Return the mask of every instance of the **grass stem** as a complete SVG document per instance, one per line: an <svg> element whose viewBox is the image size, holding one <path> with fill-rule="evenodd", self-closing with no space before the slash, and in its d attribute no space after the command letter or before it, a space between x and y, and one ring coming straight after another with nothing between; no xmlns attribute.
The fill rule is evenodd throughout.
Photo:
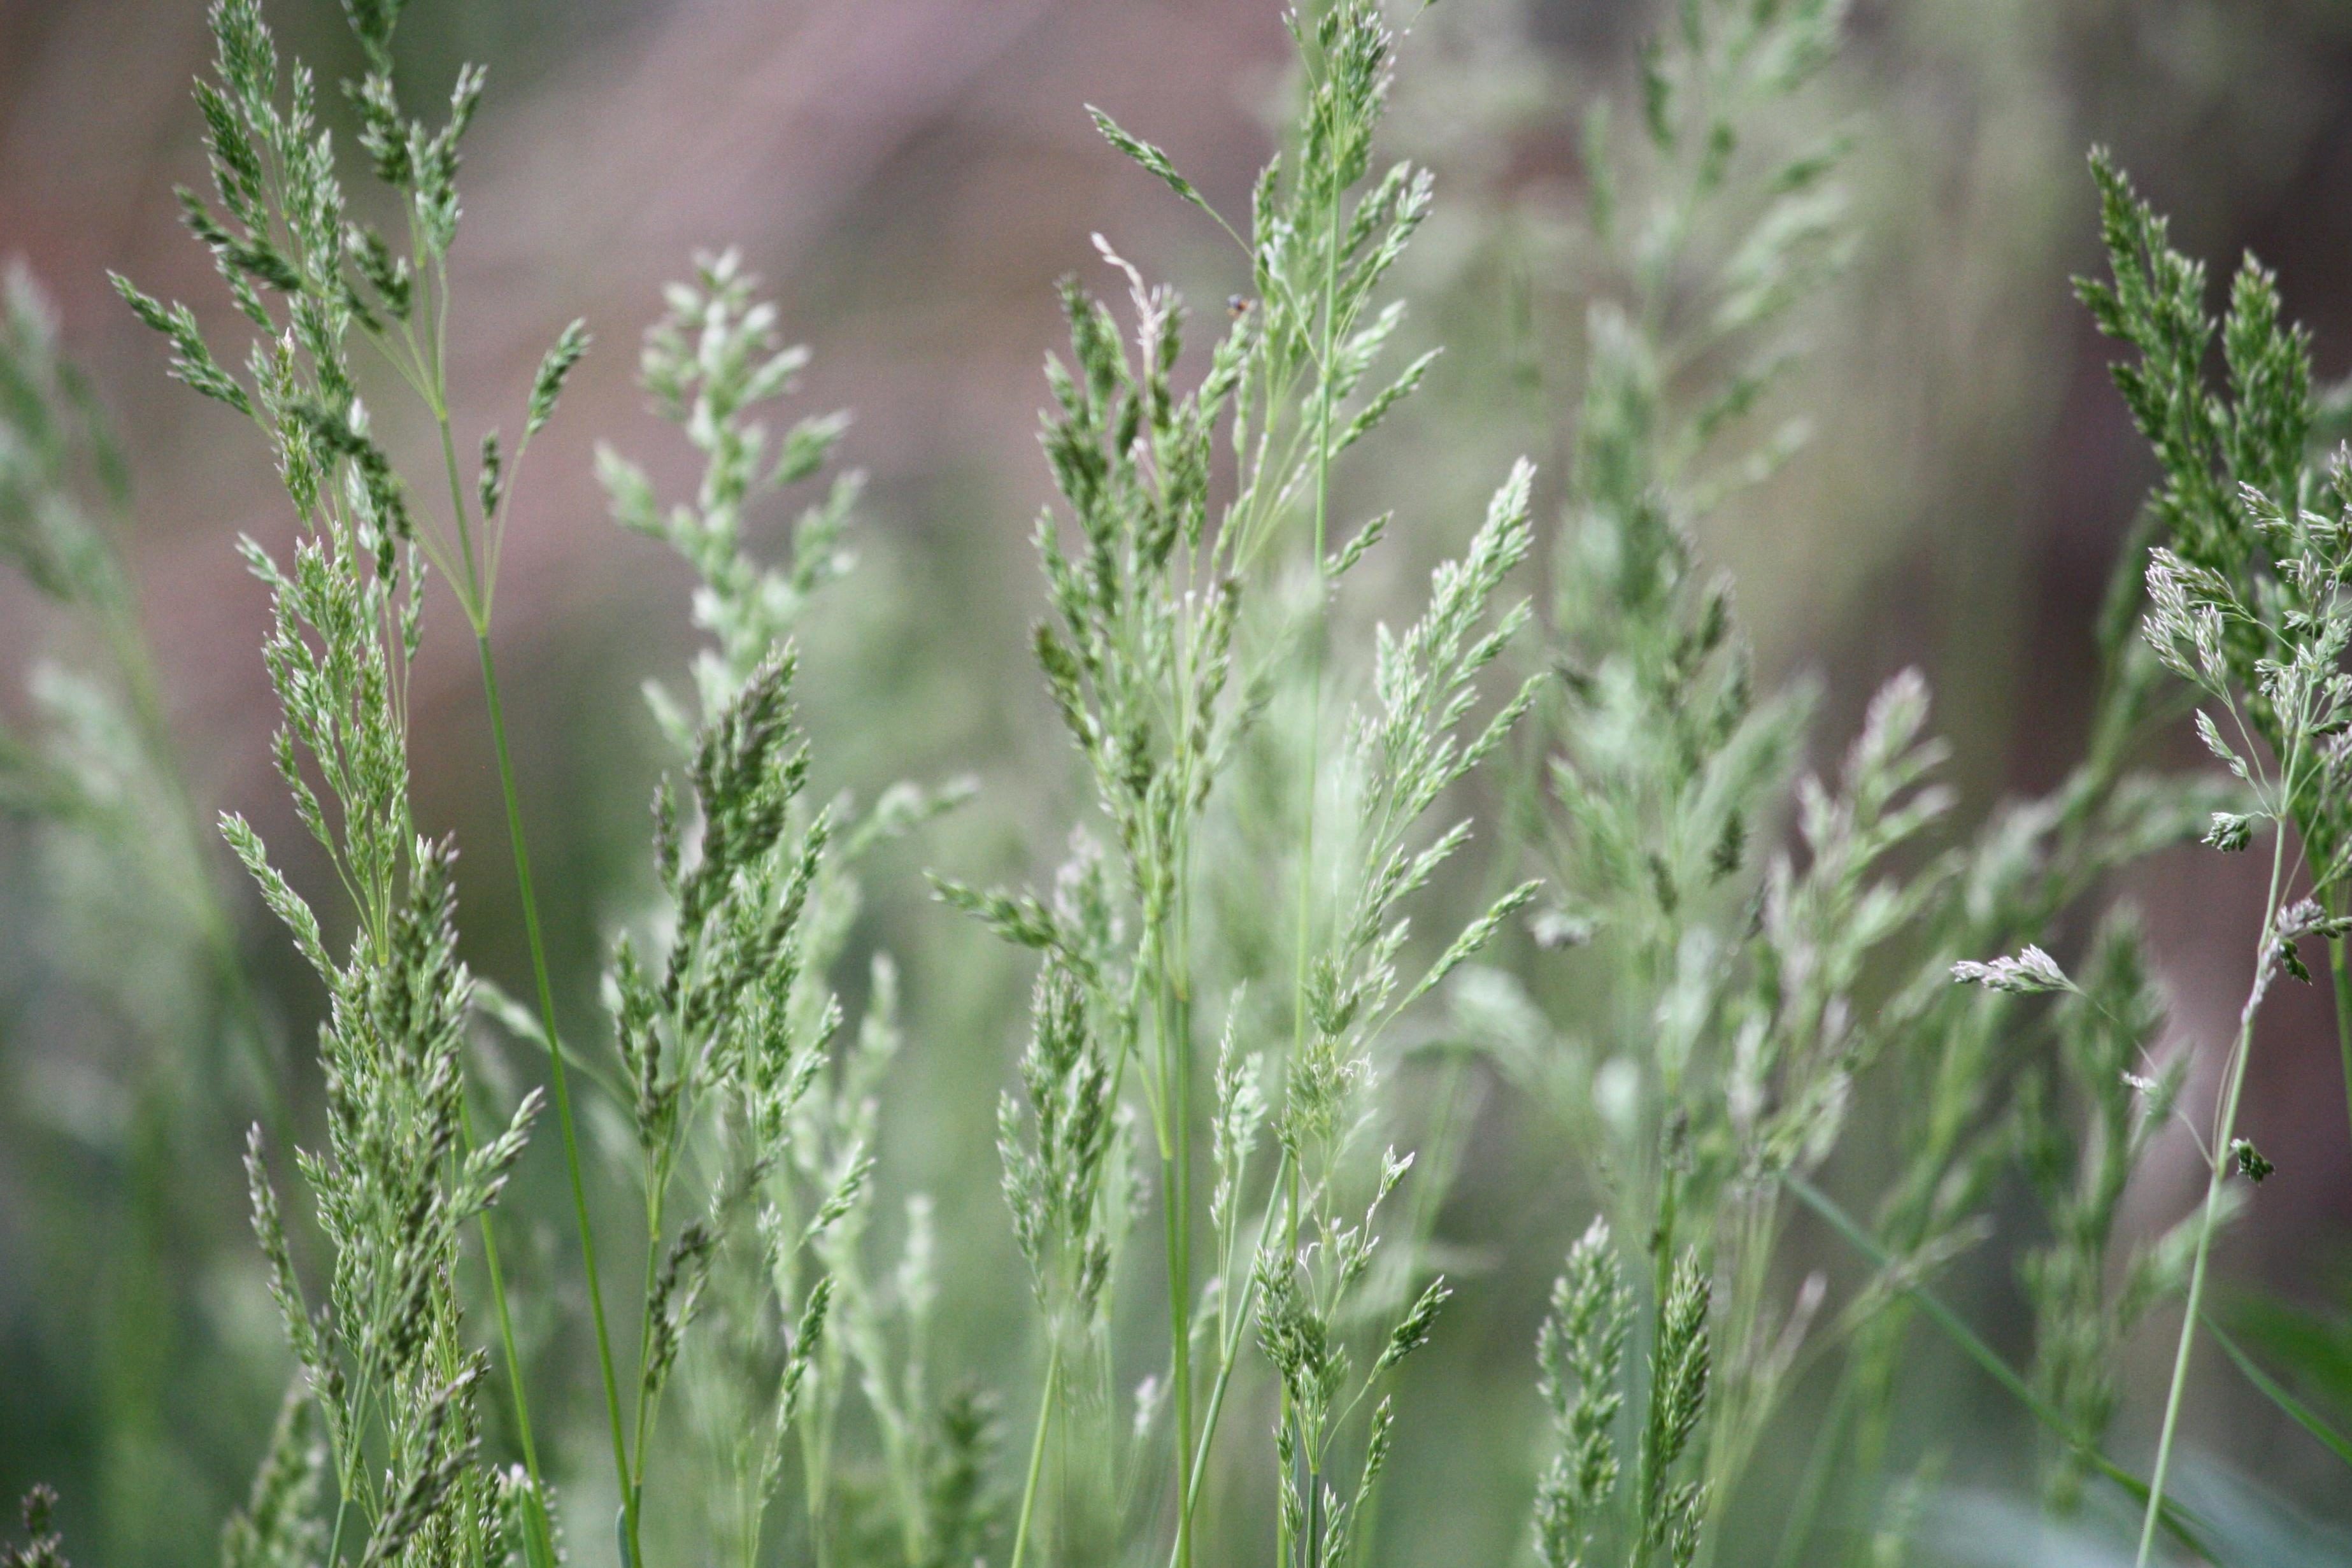
<svg viewBox="0 0 2352 1568"><path fill-rule="evenodd" d="M631 1478L618 1386L602 1292L593 1236L541 923L492 650L487 630L477 632L476 640L541 1024L549 1051L551 1095L555 1104L580 1241L616 1473L622 1494L623 1525L633 1568L640 1568L638 1506Z"/></svg>
<svg viewBox="0 0 2352 1568"><path fill-rule="evenodd" d="M2329 942L2335 1018L2346 1088L2347 1114L2352 1114L2352 941L2337 937ZM2343 913L2340 895L2332 889L2326 899L2330 918L2337 918Z"/></svg>
<svg viewBox="0 0 2352 1568"><path fill-rule="evenodd" d="M1031 1527L1034 1503L1039 1489L1046 1436L1056 1404L1061 1356L1060 1334L1053 1333L1021 1503L1009 1568L1021 1568Z"/></svg>
<svg viewBox="0 0 2352 1568"><path fill-rule="evenodd" d="M2284 880L2287 827L2283 819L2274 825L2273 860L2253 979L2226 1068L2218 1117L2208 1149L2209 1177L2200 1218L2182 1323L2176 1351L2136 1562L2138 1568L2147 1568L2152 1552L2202 1305L2212 1237L2217 1226L2231 1155L2230 1149L2249 1058L2253 1020L2267 981ZM2281 795L2291 800L2294 757L2290 751Z"/></svg>
<svg viewBox="0 0 2352 1568"><path fill-rule="evenodd" d="M1314 588L1308 625L1308 712L1302 736L1306 758L1297 898L1293 1065L1297 1064L1307 1046L1317 817L1322 750L1320 738L1324 648L1328 593L1327 555L1338 330L1338 281L1342 190L1334 175L1325 226L1321 309L1317 354L1318 400L1311 569ZM1292 1163L1286 1223L1286 1254L1296 1257L1300 1229L1300 1171ZM1277 1512L1277 1562L1287 1563L1291 1549L1286 1517ZM1286 1425L1292 1417L1286 1388L1280 1419ZM1176 1568L1190 1568L1189 1561L1180 1561Z"/></svg>
<svg viewBox="0 0 2352 1568"><path fill-rule="evenodd" d="M1226 1336L1220 1348L1219 1363L1181 1497L1180 1524L1189 1523L1203 1486L1209 1456L1234 1368L1238 1361L1240 1341L1248 1321L1257 1284L1256 1261L1262 1255L1292 1168L1290 1152L1286 1147L1281 1153L1237 1310L1230 1318Z"/></svg>
<svg viewBox="0 0 2352 1568"><path fill-rule="evenodd" d="M1791 1171L1781 1177L1782 1184L1887 1278L1890 1288L1910 1298L1935 1326L2052 1433L2075 1449L2093 1468L2137 1500L2151 1500L2150 1508L2160 1508L2163 1524L2183 1544L2219 1563L2203 1526L2177 1503L2159 1498L2152 1487L2111 1460L1930 1289L1905 1275L1900 1264L1857 1222L1804 1177Z"/></svg>

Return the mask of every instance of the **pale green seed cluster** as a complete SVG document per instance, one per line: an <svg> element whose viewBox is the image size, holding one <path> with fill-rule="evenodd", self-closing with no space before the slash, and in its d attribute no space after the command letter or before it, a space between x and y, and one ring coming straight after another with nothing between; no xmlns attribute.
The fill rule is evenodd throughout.
<svg viewBox="0 0 2352 1568"><path fill-rule="evenodd" d="M809 356L804 347L781 345L773 304L753 299L756 282L732 252L698 259L696 279L669 286L667 315L646 332L641 378L658 412L679 427L705 461L704 474L692 502L661 509L644 470L607 447L598 447L598 471L618 522L671 545L692 565L703 583L694 605L694 621L719 645L698 658L697 683L702 711L713 711L792 633L810 596L851 564L839 542L863 482L856 471L840 475L823 501L804 510L794 529L790 563L782 569L762 567L744 551L744 513L772 493L818 474L848 421L842 414L804 416L776 440L757 417L761 405L792 390ZM648 689L659 718L682 747L690 730L688 719L656 688Z"/></svg>

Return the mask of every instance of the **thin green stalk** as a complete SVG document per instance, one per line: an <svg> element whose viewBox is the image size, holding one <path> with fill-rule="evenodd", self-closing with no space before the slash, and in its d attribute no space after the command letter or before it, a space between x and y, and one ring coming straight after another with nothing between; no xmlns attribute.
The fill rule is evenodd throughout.
<svg viewBox="0 0 2352 1568"><path fill-rule="evenodd" d="M358 1485L364 1477L364 1436L369 1405L374 1392L363 1363L352 1405L357 1417L347 1433L349 1444L334 1456L337 1481L337 1507L325 1563L329 1568L341 1568L340 1547Z"/></svg>
<svg viewBox="0 0 2352 1568"><path fill-rule="evenodd" d="M632 1470L625 1483L632 1497L641 1494L643 1468L646 1462L651 1384L644 1371L651 1363L655 1318L651 1310L661 1258L661 1233L658 1214L648 1215L648 1236L644 1273L646 1310L642 1315L638 1364L639 1370L631 1424L633 1458Z"/></svg>
<svg viewBox="0 0 2352 1568"><path fill-rule="evenodd" d="M1292 1173L1291 1154L1286 1147L1281 1153L1237 1310L1231 1317L1221 1350L1217 1375L1213 1383L1181 1503L1181 1523L1189 1521L1203 1486L1208 1459L1232 1373L1238 1360L1240 1340L1247 1323L1257 1281L1256 1259L1262 1256L1287 1176ZM1232 1274L1228 1259L1227 1279Z"/></svg>
<svg viewBox="0 0 2352 1568"><path fill-rule="evenodd" d="M1072 1489L1068 1479L1072 1473L1071 1447L1071 1422L1065 1420L1058 1425L1054 1439L1056 1454L1057 1475L1063 1479L1055 1500L1057 1517L1057 1540L1066 1543L1074 1536Z"/></svg>
<svg viewBox="0 0 2352 1568"><path fill-rule="evenodd" d="M340 1547L349 1512L350 1492L347 1486L339 1489L339 1498L325 1562L331 1568L338 1568L341 1563Z"/></svg>
<svg viewBox="0 0 2352 1568"><path fill-rule="evenodd" d="M1301 1444L1301 1463L1307 1468L1304 1492L1307 1509L1307 1534L1301 1547L1305 1568L1323 1568L1325 1524L1322 1509L1323 1485L1318 1456L1307 1451L1308 1445Z"/></svg>
<svg viewBox="0 0 2352 1568"><path fill-rule="evenodd" d="M1303 734L1307 761L1297 888L1293 1057L1294 1064L1306 1045L1312 921L1316 826L1321 753L1319 738L1328 595L1327 553L1334 404L1333 363L1337 344L1337 289L1342 190L1334 175L1327 216L1320 339L1318 348L1318 402L1315 489L1311 567L1315 590L1309 623L1309 710ZM1300 1220L1299 1172L1293 1164L1285 1237L1289 1256L1297 1253ZM1277 1509L1277 1561L1287 1562L1291 1546L1286 1521ZM1286 1424L1291 1419L1286 1388L1279 1418ZM1191 1568L1189 1555L1181 1553L1176 1568Z"/></svg>
<svg viewBox="0 0 2352 1568"><path fill-rule="evenodd" d="M1467 1056L1457 1052L1446 1056L1435 1110L1422 1147L1433 1155L1426 1174L1416 1184L1402 1250L1408 1268L1400 1271L1402 1299L1411 1300L1410 1262L1423 1257L1435 1229L1438 1213L1458 1155L1456 1120L1468 1071ZM1381 1513L1378 1504L1387 1474L1384 1468L1360 1493L1350 1526L1349 1556L1367 1564L1375 1561ZM1372 1390L1368 1382L1349 1404L1350 1414Z"/></svg>
<svg viewBox="0 0 2352 1568"><path fill-rule="evenodd" d="M1801 1568L1801 1554L1825 1495L1856 1389L1852 1375L1841 1375L1829 1410L1825 1413L1801 1479L1796 1501L1786 1518L1772 1568Z"/></svg>
<svg viewBox="0 0 2352 1568"><path fill-rule="evenodd" d="M1166 1215L1172 1384L1179 1500L1175 1555L1178 1568L1188 1568L1192 1562L1191 1520L1181 1492L1185 1481L1182 1457L1192 1446L1192 1383L1191 1361L1191 1119L1192 1102L1189 1002L1182 993L1181 973L1163 976L1163 985L1177 988L1163 1007L1163 1049L1169 1056L1162 1073L1169 1084L1172 1141L1164 1167L1163 1207Z"/></svg>
<svg viewBox="0 0 2352 1568"><path fill-rule="evenodd" d="M478 636L487 635L489 620L489 606L478 563L458 470L452 426L445 405L436 399L435 411L458 539L459 554L467 578L461 591L462 606Z"/></svg>
<svg viewBox="0 0 2352 1568"><path fill-rule="evenodd" d="M1061 1351L1060 1334L1050 1332L1051 1346L1018 1518L1015 1539L1008 1568L1021 1568L1040 1481L1046 1436L1056 1403Z"/></svg>
<svg viewBox="0 0 2352 1568"><path fill-rule="evenodd" d="M1189 1565L1192 1558L1189 1512L1184 1507L1184 1457L1192 1447L1192 1374L1191 1352L1192 1122L1192 1100L1189 931L1190 835L1180 823L1169 851L1175 864L1173 914L1160 925L1150 944L1156 968L1154 1005L1160 1050L1158 1125L1161 1160L1163 1232L1169 1314L1177 1524L1174 1554L1177 1564ZM1180 694L1189 683L1179 675Z"/></svg>
<svg viewBox="0 0 2352 1568"><path fill-rule="evenodd" d="M830 1544L825 1527L829 1510L829 1483L832 1438L838 1410L838 1363L821 1360L817 1369L819 1383L815 1417L803 1431L800 1444L804 1504L807 1512L812 1558L815 1568L830 1568ZM833 1342L829 1338L823 1351L833 1354Z"/></svg>
<svg viewBox="0 0 2352 1568"><path fill-rule="evenodd" d="M2339 1432L2260 1368L2244 1350L2208 1315L2204 1328L2252 1385L2347 1465L2352 1465L2352 1438Z"/></svg>
<svg viewBox="0 0 2352 1568"><path fill-rule="evenodd" d="M653 1415L653 1382L646 1374L652 1363L656 1318L652 1310L661 1262L667 1193L671 1175L676 1144L672 1141L651 1161L646 1173L646 1245L643 1275L646 1309L641 1317L637 1380L633 1415L632 1469L625 1483L631 1498L641 1496Z"/></svg>
<svg viewBox="0 0 2352 1568"><path fill-rule="evenodd" d="M2341 937L2330 941L2330 961L2336 1030L2346 1085L2347 1113L2352 1113L2352 943ZM2340 896L2331 889L2326 897L2326 906L2331 919L2342 915Z"/></svg>
<svg viewBox="0 0 2352 1568"><path fill-rule="evenodd" d="M446 395L445 358L437 349L431 361L428 404L436 426L465 578L457 596L474 632L543 1034L550 1056L551 1085L579 1235L623 1512L624 1542L633 1568L642 1563L636 1493L633 1485L593 1237L539 911L489 635L489 592L478 564ZM520 1369L509 1355L518 1399L521 1397ZM494 1288L502 1298L493 1251L490 1256Z"/></svg>
<svg viewBox="0 0 2352 1568"><path fill-rule="evenodd" d="M1902 1273L1896 1260L1858 1223L1804 1177L1790 1170L1780 1177L1782 1184L1887 1278L1889 1288L1910 1298L1948 1338L2050 1431L2074 1449L2093 1468L2137 1500L2154 1500L2166 1528L2185 1545L2217 1563L2222 1561L2207 1542L2205 1525L2179 1503L2158 1498L2153 1488L2108 1458L2088 1436L2074 1427L2063 1414L2036 1393L2028 1382L1930 1289Z"/></svg>
<svg viewBox="0 0 2352 1568"><path fill-rule="evenodd" d="M637 1500L632 1489L623 1417L562 1052L560 1047L550 976L494 661L487 629L482 629L476 639L541 1021L549 1048L551 1084L583 1258L583 1266L624 1515L624 1532L633 1568L641 1563Z"/></svg>
<svg viewBox="0 0 2352 1568"><path fill-rule="evenodd" d="M1289 1164L1287 1185L1282 1195L1286 1231L1286 1268L1297 1253L1302 1196L1302 1180L1298 1162L1295 1160ZM1291 1543L1287 1521L1283 1510L1277 1507L1277 1564L1282 1568L1289 1568ZM1279 1390L1277 1432L1291 1421L1291 1405L1287 1382L1284 1380Z"/></svg>
<svg viewBox="0 0 2352 1568"><path fill-rule="evenodd" d="M533 1533L531 1562L552 1563L552 1542L548 1533L544 1507L544 1492L524 1384L524 1364L519 1352L490 1214L486 1209L478 1217L494 1308L514 1406L518 1441L522 1452L531 1496L526 1518ZM470 1102L461 1094L459 1100L461 1135L468 1152L477 1146Z"/></svg>
<svg viewBox="0 0 2352 1568"><path fill-rule="evenodd" d="M2181 1329L2176 1351L2137 1558L2137 1568L2146 1568L2151 1554L2199 1322L2213 1233L2217 1225L2232 1134L2250 1053L2252 1029L2275 930L2285 865L2286 823L2275 823L2273 857L2256 963L2256 975L2242 1016L2228 1068L2219 1116L2209 1149L2210 1174L2200 1221ZM2294 756L2291 750L2282 786L2282 797L2290 799Z"/></svg>

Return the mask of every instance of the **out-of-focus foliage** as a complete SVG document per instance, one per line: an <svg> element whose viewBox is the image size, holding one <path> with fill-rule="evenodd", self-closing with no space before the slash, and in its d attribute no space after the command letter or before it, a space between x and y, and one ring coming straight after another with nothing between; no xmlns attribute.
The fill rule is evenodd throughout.
<svg viewBox="0 0 2352 1568"><path fill-rule="evenodd" d="M181 205L229 289L217 310L161 251L123 255L195 309L129 297L209 407L200 426L144 391L37 226L32 239L131 436L124 459L30 283L12 280L0 354L0 531L30 700L0 703L0 1487L54 1480L85 1560L872 1563L1960 1563L2328 1560L2343 1491L2327 1306L2248 1309L2222 1279L2324 1292L2345 1082L2300 979L2337 940L2338 398L2313 388L2338 328L2315 186L2345 37L2303 8L1736 0L1572 8L1496 0L1268 7L960 6L586 8L556 29L530 5L278 6L215 6L215 67L165 142L208 147L215 195ZM2137 352L2113 402L2063 283L2096 257L2081 143L2112 139L2182 217L2179 241L2101 164L2113 281L2090 290L2095 321ZM265 663L288 720L276 792L255 786L258 606L210 567L240 527L278 604ZM779 300L731 250L669 287L631 384L572 317L623 342L686 250L740 232ZM2254 228L2316 337L2249 268L2218 323L2194 255ZM0 83L37 109L47 62L103 47L47 20ZM2270 897L2182 857L2245 847L2282 821ZM49 146L32 110L0 125L0 191L44 189L10 150ZM765 424L802 381L861 412ZM1031 372L1062 268L1063 302L1070 356ZM259 894L223 873L211 796ZM640 392L683 448L624 429ZM2214 711L2189 748L2183 674ZM2210 940L2234 898L2252 953ZM58 1560L46 1503L24 1562Z"/></svg>

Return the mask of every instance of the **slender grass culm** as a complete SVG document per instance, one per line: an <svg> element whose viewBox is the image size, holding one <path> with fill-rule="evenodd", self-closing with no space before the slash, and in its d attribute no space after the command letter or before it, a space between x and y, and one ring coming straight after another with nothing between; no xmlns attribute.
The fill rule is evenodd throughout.
<svg viewBox="0 0 2352 1568"><path fill-rule="evenodd" d="M1436 181L1392 151L1426 5L1319 0L1284 13L1276 146L1235 216L1151 141L1087 110L1211 248L1192 264L1228 296L1204 332L1139 250L1101 234L1060 288L1039 436L1054 497L1032 532L1038 616L1024 647L1057 727L1041 812L1056 847L1003 887L893 868L986 860L971 784L855 778L836 787L839 724L922 730L900 687L833 694L834 606L899 584L852 572L864 477L836 467L846 416L780 413L809 363L730 249L697 255L644 331L636 385L691 468L596 447L595 477L622 546L682 566L684 679L647 679L647 849L617 885L541 889L493 647L505 536L530 503L518 482L590 342L576 321L544 352L509 440L459 430L450 382L460 153L486 77L466 66L443 114L404 101L401 0L347 0L353 136L331 136L318 81L280 50L255 0L211 0L212 61L197 89L210 194L178 193L250 342L226 356L189 308L113 279L174 375L255 427L293 513L291 546L240 545L269 614L270 762L313 854L224 812L225 866L141 628L126 466L28 276L0 299L0 547L83 664L43 667L35 719L0 731L0 806L32 825L59 927L110 933L78 981L133 1025L137 1056L92 1140L130 1195L89 1244L115 1253L102 1335L118 1358L85 1441L100 1480L98 1560L152 1564L203 1507L189 1458L237 1434L238 1507L213 1506L226 1568L1370 1568L1478 1559L1549 1568L1927 1568L1997 1551L2031 1506L2040 1562L2305 1560L2190 1458L2200 1335L2303 1432L2344 1458L2324 1384L2226 1332L2218 1236L2287 1156L2246 1137L2248 1065L2326 942L2352 1107L2352 447L2328 448L2352 402L2317 389L2272 278L2250 259L2211 315L2204 274L2104 153L2092 162L2109 274L2079 292L2131 357L2114 375L2162 478L2141 512L2085 661L2096 673L2081 752L2047 792L1983 808L1948 784L1927 676L1887 668L1841 700L1853 738L1832 740L1817 684L1769 677L1733 583L1709 563L1722 531L1770 517L1807 442L1805 357L1866 291L1841 281L1873 236L1843 0L1674 0L1622 95L1583 111L1573 236L1509 226L1511 264L1549 275L1507 304L1514 433L1557 455L1541 468L1503 447L1473 491L1411 444L1487 454L1491 365L1436 375L1407 288L1437 280L1489 236L1435 223ZM453 605L472 643L530 965L520 1005L460 957L461 859L415 790L424 639ZM2146 858L2250 853L2264 894L2209 1097L2167 981L2172 955L2121 889ZM285 1354L236 1402L190 1423L164 1365L229 1338L239 1279ZM322 998L313 1053L291 1061L266 968L238 933L247 884ZM243 1272L198 1254L199 1188L244 1126L244 1206L259 1247ZM2183 1216L2138 1226L2134 1185L2176 1137L2200 1156ZM555 899L593 906L602 958L568 973L541 923ZM58 1500L45 1487L0 1568L65 1568ZM2179 1307L2145 1441L2125 1371ZM2218 769L2162 765L2192 726Z"/></svg>
<svg viewBox="0 0 2352 1568"><path fill-rule="evenodd" d="M2136 348L2139 363L2116 365L2116 382L2164 471L2152 500L2143 631L2158 659L2197 694L2196 732L2207 750L2250 791L2245 809L2213 813L2204 842L2221 852L2243 852L2267 833L2269 867L2250 981L2208 1118L2196 1127L2208 1173L2195 1224L2182 1320L2163 1411L2137 1561L2150 1560L2206 1293L2212 1240L2242 1184L2258 1184L2272 1167L2236 1130L2258 1014L2279 976L2311 979L2298 944L2325 940L2331 950L2347 1098L2352 1094L2352 965L2347 965L2341 889L2352 863L2352 810L2342 732L2352 717L2352 679L2342 667L2352 636L2352 450L2319 457L2311 450L2318 423L2307 333L2284 322L2273 278L2249 257L2231 284L2228 312L2218 323L2206 313L2204 269L2169 248L2165 226L2102 152L2093 156L2112 281L2084 281L2080 291L2103 331ZM2225 393L2207 389L2205 356L2218 334L2228 380Z"/></svg>

